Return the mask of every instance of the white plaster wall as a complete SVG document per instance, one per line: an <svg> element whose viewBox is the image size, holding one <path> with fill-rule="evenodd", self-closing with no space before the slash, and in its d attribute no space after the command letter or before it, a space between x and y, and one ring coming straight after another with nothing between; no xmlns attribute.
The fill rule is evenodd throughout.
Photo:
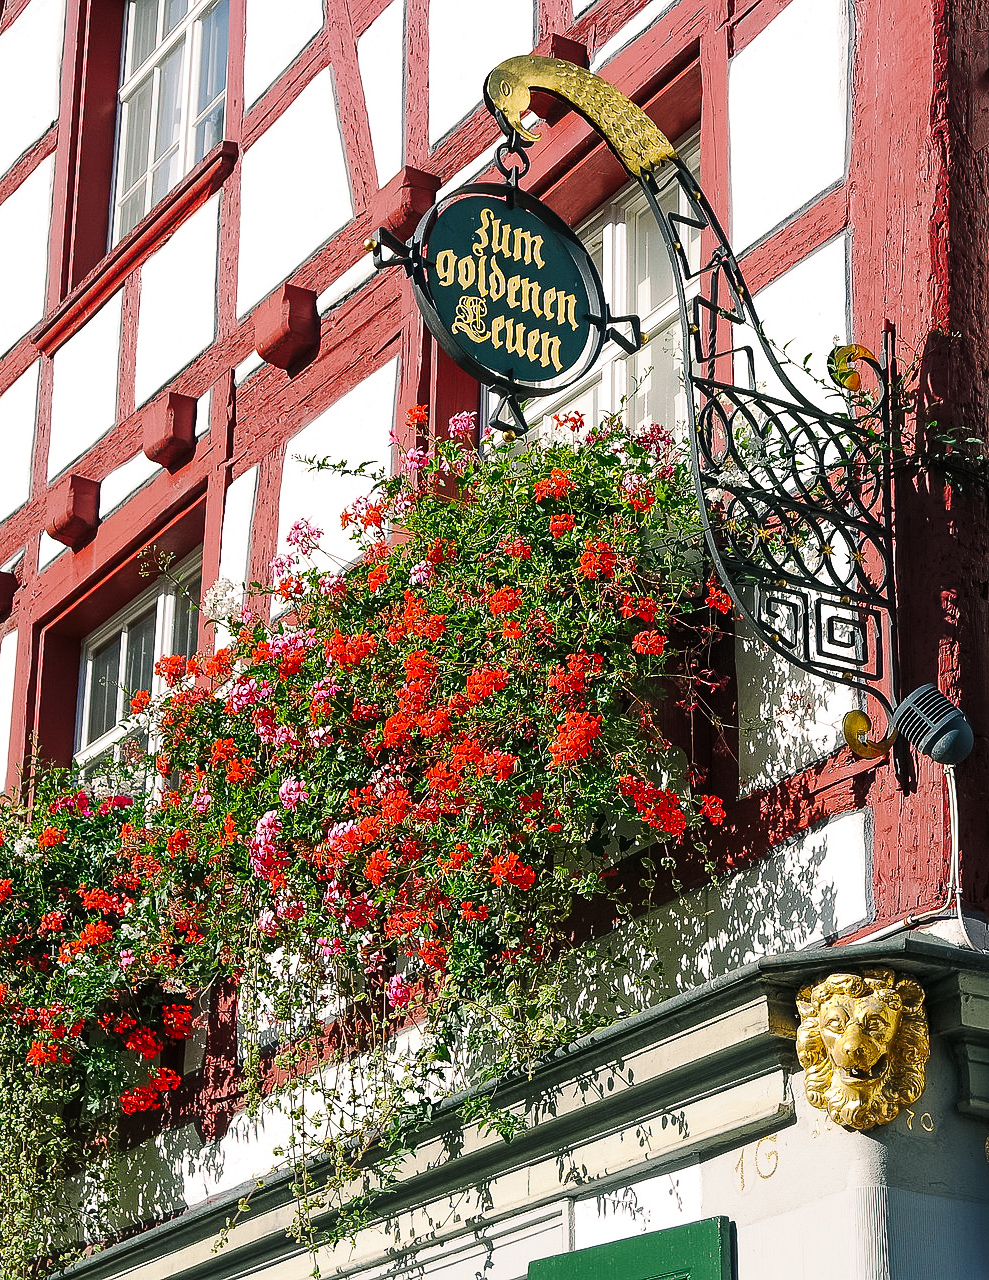
<svg viewBox="0 0 989 1280"><path fill-rule="evenodd" d="M855 1185L738 1229L738 1280L837 1280L985 1280L989 1233L985 1201L949 1195L909 1193L877 1184ZM793 1163L783 1164L782 1134L760 1146L760 1175L754 1168L755 1142L732 1154L735 1162L745 1160L749 1167L745 1191L751 1199L771 1200L785 1171L794 1179ZM804 1157L796 1184L806 1192L820 1177L820 1153L816 1162ZM768 1173L775 1153L779 1152L778 1177ZM827 1247L822 1247L822 1223L828 1223ZM833 1158L838 1165L847 1157L839 1150ZM851 1140L855 1135L839 1131L842 1139Z"/></svg>
<svg viewBox="0 0 989 1280"><path fill-rule="evenodd" d="M49 233L51 218L54 155L41 163L0 206L0 354L6 351L44 315Z"/></svg>
<svg viewBox="0 0 989 1280"><path fill-rule="evenodd" d="M663 1230L702 1219L702 1166L698 1163L693 1163L672 1173L665 1173L573 1202L572 1211L572 1236L574 1249L583 1249L624 1239L647 1232Z"/></svg>
<svg viewBox="0 0 989 1280"><path fill-rule="evenodd" d="M335 278L325 291L319 294L316 301L317 312L322 316L377 274L371 254L364 253L358 261Z"/></svg>
<svg viewBox="0 0 989 1280"><path fill-rule="evenodd" d="M158 465L150 460L142 451L136 454L108 474L101 482L99 514L101 520L157 474L160 469Z"/></svg>
<svg viewBox="0 0 989 1280"><path fill-rule="evenodd" d="M431 0L429 11L429 140L433 145L481 102L484 82L490 70L505 58L530 52L534 43L533 0L502 0L497 6L484 6L466 3L462 0Z"/></svg>
<svg viewBox="0 0 989 1280"><path fill-rule="evenodd" d="M29 499L30 493L33 446L35 430L40 362L36 361L0 396L0 455L3 459L3 465L0 469L0 520L4 519Z"/></svg>
<svg viewBox="0 0 989 1280"><path fill-rule="evenodd" d="M68 550L67 545L52 539L47 533L42 532L39 540L38 571L45 569L60 555Z"/></svg>
<svg viewBox="0 0 989 1280"><path fill-rule="evenodd" d="M9 756L9 747L10 733L14 718L13 698L18 636L17 630L13 630L7 633L0 642L0 789L5 788Z"/></svg>
<svg viewBox="0 0 989 1280"><path fill-rule="evenodd" d="M390 465L390 434L394 425L398 362L395 358L365 379L287 442L279 506L279 553L288 550L286 534L296 520L304 517L325 531L320 544L337 566L344 566L356 557L356 545L340 526L339 515L345 507L370 489L366 479L309 471L300 458L309 457L345 460L354 466L367 461Z"/></svg>
<svg viewBox="0 0 989 1280"><path fill-rule="evenodd" d="M32 0L27 7L0 37L0 128L0 174L5 173L19 156L45 133L58 116L61 61L64 26L64 0Z"/></svg>
<svg viewBox="0 0 989 1280"><path fill-rule="evenodd" d="M791 0L790 4L732 59L729 68L729 128L731 215L730 233L736 252L740 252L845 176L849 105L848 79L849 21L846 0Z"/></svg>
<svg viewBox="0 0 989 1280"><path fill-rule="evenodd" d="M846 687L799 672L777 656L746 627L740 627L736 643L739 701L739 757L742 792L770 786L831 753L841 741L841 723L845 713L857 705L856 695ZM827 377L827 356L836 343L849 341L848 237L842 235L823 245L755 295L754 302L768 338L788 355L787 371L798 390L814 403L829 411L844 412L846 405ZM792 398L773 375L767 360L759 356L756 362L756 384L786 399Z"/></svg>
<svg viewBox="0 0 989 1280"><path fill-rule="evenodd" d="M379 1277L397 1280L511 1280L525 1280L530 1262L564 1252L567 1244L564 1205L557 1204L512 1214L508 1219L498 1222L480 1223L476 1228L460 1232L442 1245L422 1248L409 1255L397 1266L393 1264L365 1269L358 1273L360 1280L375 1280Z"/></svg>
<svg viewBox="0 0 989 1280"><path fill-rule="evenodd" d="M48 470L49 479L63 470L113 427L116 418L122 294L119 290L96 314L55 353L53 360L53 383Z"/></svg>
<svg viewBox="0 0 989 1280"><path fill-rule="evenodd" d="M765 860L731 878L724 885L707 887L697 915L704 920L705 940L696 952L695 974L706 979L731 970L762 956L817 945L868 920L871 914L871 874L872 818L868 810L846 812L778 846Z"/></svg>
<svg viewBox="0 0 989 1280"><path fill-rule="evenodd" d="M985 1161L985 1124L957 1112L957 1069L946 1044L933 1034L923 1097L888 1124L864 1133L843 1129L807 1102L802 1072L795 1074L791 1087L796 1121L703 1162L702 1218L724 1213L737 1228L738 1280L980 1280L989 1275L985 1260L989 1254L989 1170Z"/></svg>
<svg viewBox="0 0 989 1280"><path fill-rule="evenodd" d="M405 51L404 0L392 0L358 39L357 47L359 66L363 85L379 186L384 186L401 167L404 148L404 55Z"/></svg>
<svg viewBox="0 0 989 1280"><path fill-rule="evenodd" d="M226 490L221 539L218 577L227 579L235 584L246 583L249 567L252 528L257 489L258 469L256 464L234 480Z"/></svg>
<svg viewBox="0 0 989 1280"><path fill-rule="evenodd" d="M209 433L211 425L211 413L212 389L208 388L197 400L195 429L195 434L198 439Z"/></svg>
<svg viewBox="0 0 989 1280"><path fill-rule="evenodd" d="M497 151L505 140L500 134L499 139L481 152L476 155L465 165L454 173L438 190L435 201L439 202L478 176L493 163Z"/></svg>
<svg viewBox="0 0 989 1280"><path fill-rule="evenodd" d="M738 625L735 646L739 717L739 781L741 794L767 788L827 757L843 742L842 721L847 712L859 706L858 695L848 687L799 671L757 638L747 624Z"/></svg>
<svg viewBox="0 0 989 1280"><path fill-rule="evenodd" d="M245 104L250 107L323 27L323 5L321 0L247 0L244 63Z"/></svg>
<svg viewBox="0 0 989 1280"><path fill-rule="evenodd" d="M723 1215L735 1226L733 1277L747 1280L983 1280L989 1243L989 1178L985 1158L985 1125L956 1111L957 1075L946 1044L934 1036L923 1097L889 1124L865 1133L840 1128L807 1103L801 1074L777 1070L711 1090L702 1066L693 1097L688 1079L683 1104L645 1101L645 1113L586 1134L572 1111L555 1156L530 1164L522 1151L481 1171L472 1184L367 1227L354 1240L320 1248L314 1262L320 1273L363 1280L523 1280L532 1261ZM240 1114L223 1140L201 1148L193 1126L169 1131L122 1158L132 1195L131 1210L146 1218L240 1184L229 1179L231 1164L244 1180L266 1170L258 1156L277 1135L277 1126L252 1125ZM588 1101L598 1102L609 1093L619 1104L625 1085L639 1083L634 1055L576 1084ZM190 1246L179 1240L179 1253L147 1267L153 1278L210 1264L209 1240ZM718 1021L688 1030L696 1054L724 1049L729 1030ZM251 1249L251 1233L262 1225L249 1216L230 1237L230 1250ZM259 1272L272 1277L297 1273L300 1259L282 1255ZM437 1147L419 1150L420 1168L443 1155ZM680 1034L668 1046L678 1062L686 1047Z"/></svg>
<svg viewBox="0 0 989 1280"><path fill-rule="evenodd" d="M624 24L599 48L593 54L590 60L590 68L595 72L675 5L678 0L649 0L630 21ZM581 11L575 3L575 14Z"/></svg>
<svg viewBox="0 0 989 1280"><path fill-rule="evenodd" d="M283 280L321 244L353 217L353 207L340 130L332 70L323 69L243 156L242 168L238 311L241 316Z"/></svg>
<svg viewBox="0 0 989 1280"><path fill-rule="evenodd" d="M849 310L849 236L840 235L820 247L755 294L753 301L766 335L777 350L786 350L786 370L800 392L825 409L841 412L845 409L844 401L827 375L827 358L834 345L850 341L851 325ZM756 354L756 382L772 393L790 398L776 380L767 361ZM881 335L855 335L868 346L879 342ZM805 372L804 363L808 354L811 358Z"/></svg>
<svg viewBox="0 0 989 1280"><path fill-rule="evenodd" d="M218 192L182 225L178 231L142 266L135 381L136 402L139 407L173 376L212 343L216 333L216 294L219 204L220 196Z"/></svg>
<svg viewBox="0 0 989 1280"><path fill-rule="evenodd" d="M847 812L779 845L754 865L660 907L639 925L620 928L609 938L605 956L588 964L575 956L572 993L575 1005L599 1012L645 1008L743 966L761 956L802 949L851 930L872 917L871 882L872 821L868 810Z"/></svg>

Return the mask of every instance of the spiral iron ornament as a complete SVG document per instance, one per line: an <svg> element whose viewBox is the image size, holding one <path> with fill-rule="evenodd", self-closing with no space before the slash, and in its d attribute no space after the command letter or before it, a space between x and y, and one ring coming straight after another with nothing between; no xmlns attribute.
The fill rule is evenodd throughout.
<svg viewBox="0 0 989 1280"><path fill-rule="evenodd" d="M484 98L513 146L530 146L540 136L522 124L534 88L569 104L594 126L642 190L662 233L676 284L681 322L694 479L710 556L739 613L768 647L810 674L856 688L878 702L890 724L897 696L896 633L891 516L891 461L896 440L895 355L892 329L888 325L880 358L855 343L834 349L828 369L839 392L837 411L826 410L805 395L764 332L734 252L695 176L644 112L606 81L573 64L534 55L509 59L489 73ZM871 720L856 710L845 719L845 739L856 754L871 759L888 752L896 733L871 741ZM877 391L868 410L857 412L847 397L860 390L862 366L874 375ZM699 234L702 264L691 267L685 245ZM665 199L676 186L683 201Z"/></svg>

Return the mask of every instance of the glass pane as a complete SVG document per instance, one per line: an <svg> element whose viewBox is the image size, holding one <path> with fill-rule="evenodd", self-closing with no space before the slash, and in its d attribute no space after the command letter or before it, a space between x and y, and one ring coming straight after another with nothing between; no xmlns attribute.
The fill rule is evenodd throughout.
<svg viewBox="0 0 989 1280"><path fill-rule="evenodd" d="M152 78L150 74L135 90L123 106L122 134L122 163L120 169L120 194L126 193L144 176L148 167L148 153L151 113Z"/></svg>
<svg viewBox="0 0 989 1280"><path fill-rule="evenodd" d="M155 137L154 159L158 160L178 141L181 127L181 83L185 44L184 39L158 66L158 98Z"/></svg>
<svg viewBox="0 0 989 1280"><path fill-rule="evenodd" d="M126 75L130 75L151 55L157 44L157 32L158 0L131 0L128 18L131 36Z"/></svg>
<svg viewBox="0 0 989 1280"><path fill-rule="evenodd" d="M165 10L163 32L163 37L171 32L186 14L188 10L188 0L165 0Z"/></svg>
<svg viewBox="0 0 989 1280"><path fill-rule="evenodd" d="M161 161L152 174L151 203L155 204L166 194L182 175L179 170L179 150L177 146Z"/></svg>
<svg viewBox="0 0 989 1280"><path fill-rule="evenodd" d="M700 266L701 242L701 233L698 227L680 224L679 228L681 241L684 246L688 263L692 271L697 271ZM692 219L696 219L697 215L687 207L686 199L681 199L681 212Z"/></svg>
<svg viewBox="0 0 989 1280"><path fill-rule="evenodd" d="M669 324L644 348L631 359L629 372L633 383L630 387L630 418L636 426L643 426L655 422L678 434L686 426L687 404L682 369L682 337L679 316L675 315Z"/></svg>
<svg viewBox="0 0 989 1280"><path fill-rule="evenodd" d="M141 767L145 761L149 744L148 735L141 733L126 736L122 739L117 750L117 757L120 765L129 772L137 775L133 780L140 786L144 787L146 780L145 770Z"/></svg>
<svg viewBox="0 0 989 1280"><path fill-rule="evenodd" d="M117 712L121 637L117 635L94 652L90 659L90 696L87 722L86 743L94 741L117 723Z"/></svg>
<svg viewBox="0 0 989 1280"><path fill-rule="evenodd" d="M112 750L100 754L87 763L81 774L83 781L91 785L103 782L113 773L114 759Z"/></svg>
<svg viewBox="0 0 989 1280"><path fill-rule="evenodd" d="M640 317L646 317L671 298L675 291L672 269L661 232L651 212L647 210L636 215L634 222L634 251L630 256L630 268L633 273L629 293L634 300L634 309ZM676 193L662 201L664 210L677 208Z"/></svg>
<svg viewBox="0 0 989 1280"><path fill-rule="evenodd" d="M221 0L201 21L201 48L198 96L196 114L200 115L225 91L227 62L228 0Z"/></svg>
<svg viewBox="0 0 989 1280"><path fill-rule="evenodd" d="M145 199L147 186L146 182L142 182L122 204L118 232L118 238L122 237L137 224L146 211Z"/></svg>
<svg viewBox="0 0 989 1280"><path fill-rule="evenodd" d="M124 685L125 691L129 695L140 689L150 689L156 655L156 622L157 610L153 608L128 627Z"/></svg>
<svg viewBox="0 0 989 1280"><path fill-rule="evenodd" d="M223 138L224 107L225 103L222 99L203 119L197 126L196 130L194 162L198 161Z"/></svg>
<svg viewBox="0 0 989 1280"><path fill-rule="evenodd" d="M181 653L188 657L194 653L197 647L199 616L198 606L201 594L201 579L198 578L185 584L175 599L175 617L172 652Z"/></svg>

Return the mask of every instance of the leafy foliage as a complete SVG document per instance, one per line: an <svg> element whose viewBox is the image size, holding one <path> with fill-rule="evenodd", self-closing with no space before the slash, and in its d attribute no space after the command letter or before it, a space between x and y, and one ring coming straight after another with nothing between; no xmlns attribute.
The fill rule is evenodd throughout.
<svg viewBox="0 0 989 1280"><path fill-rule="evenodd" d="M294 1167L305 1239L326 1192L312 1183L315 1153L344 1200L383 1184L366 1170L369 1152L388 1170L443 1091L489 1085L536 1062L595 1022L572 994L570 952L590 905L611 922L630 910L617 850L652 845L668 865L704 856L703 827L724 817L718 797L691 793L688 763L662 732L662 697L691 706L718 681L709 656L728 598L702 576L699 525L685 459L662 428L630 434L617 417L588 432L577 416L562 420L555 440L522 448L491 442L478 454L472 415L459 415L432 454L414 448L342 517L358 539L358 559L342 574L319 553L320 531L303 519L293 527L270 593L282 611L269 622L264 592L244 607L216 586L203 603L229 640L214 652L159 660L160 689L133 692L133 713L152 741L157 788L100 792L57 770L32 777L30 812L12 801L1 814L0 937L6 977L0 992L0 1068L12 1084L0 1108L0 1124L35 1136L23 1186L4 1185L18 1215L30 1204L41 1226L4 1274L53 1245L57 1192L70 1155L43 1152L46 1115L75 1135L74 1157L109 1151L118 1111L156 1110L182 1080L158 1055L192 1034L197 997L219 976L239 982L245 1100L253 1107L278 1096L293 1122L285 1157ZM469 1103L471 1119L509 1138L518 1125L482 1091Z"/></svg>

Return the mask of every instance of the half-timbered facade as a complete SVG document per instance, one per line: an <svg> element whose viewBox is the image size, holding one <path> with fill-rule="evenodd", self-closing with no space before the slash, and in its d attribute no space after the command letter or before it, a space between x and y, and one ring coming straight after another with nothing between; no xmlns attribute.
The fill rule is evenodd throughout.
<svg viewBox="0 0 989 1280"><path fill-rule="evenodd" d="M401 270L376 272L364 244L381 225L404 240L436 198L489 171L501 133L480 99L486 73L505 57L533 51L588 66L641 106L689 161L728 232L770 337L820 379L836 340L878 348L891 325L916 389L909 411L934 438L941 423L984 438L987 403L989 160L988 16L977 0L504 0L496 6L433 0L0 0L0 755L10 785L29 752L87 767L127 749L121 691L146 686L156 653L196 649L198 619L148 563L169 555L185 584L264 580L293 520L308 516L332 530L357 481L308 471L304 457L387 461L409 405L428 403L433 423L481 405L481 392L426 331ZM942 767L921 756L905 784L887 761L853 758L840 734L849 694L788 667L739 630L732 748L706 761L731 801L718 852L738 870L721 887L697 887L661 910L654 924L665 976L641 1016L581 1045L510 1095L536 1122L517 1144L460 1134L456 1157L440 1115L380 1222L317 1260L324 1274L519 1277L533 1261L722 1216L735 1225L724 1276L989 1276L986 908L989 901L985 654L989 575L984 494L907 471L894 492L901 688L932 681L963 707L976 730L976 750L960 768L957 831ZM187 1055L182 1100L162 1134L131 1132L132 1219L147 1229L78 1265L83 1276L301 1276L309 1263L284 1234L288 1190L275 1176L221 1254L210 1245L246 1185L269 1173L278 1141L238 1111L233 1011L217 1007L205 1039ZM540 135L524 185L582 234L617 313L638 312L652 342L633 356L612 347L582 383L550 404L597 414L622 403L641 421L684 419L675 291L663 247L622 167L581 117L537 97ZM793 1050L796 989L822 974L870 963L909 973L927 989L934 1043L924 1097L885 1128L852 1134L808 1106ZM687 1272L697 1241L687 1233L619 1262L580 1254L568 1276L615 1264L633 1276Z"/></svg>

